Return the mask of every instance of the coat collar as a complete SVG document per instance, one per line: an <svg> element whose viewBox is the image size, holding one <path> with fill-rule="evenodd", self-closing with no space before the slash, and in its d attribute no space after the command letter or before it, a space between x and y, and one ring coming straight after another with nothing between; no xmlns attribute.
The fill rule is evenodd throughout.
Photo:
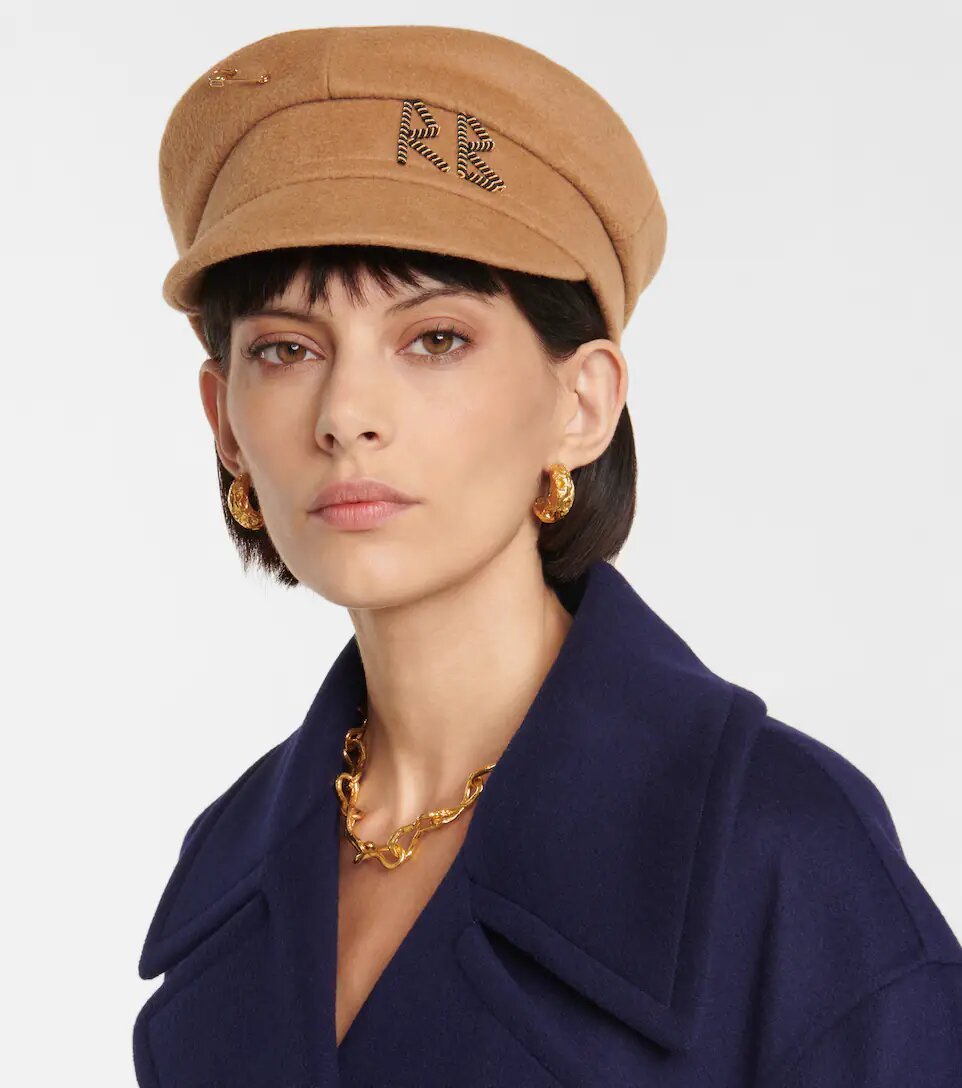
<svg viewBox="0 0 962 1088"><path fill-rule="evenodd" d="M767 709L758 696L713 674L642 599L614 565L600 559L558 593L574 621L528 713L489 775L462 846L474 914L586 998L665 1048L686 1050L696 1033L712 925L712 908L749 748ZM335 660L298 731L268 752L198 818L193 844L186 844L149 929L140 964L142 978L155 977L256 890L263 859L318 807L335 803L333 780L344 768L342 749L346 727L359 722L366 691L358 644L353 635ZM200 850L208 851L207 863L195 863Z"/></svg>

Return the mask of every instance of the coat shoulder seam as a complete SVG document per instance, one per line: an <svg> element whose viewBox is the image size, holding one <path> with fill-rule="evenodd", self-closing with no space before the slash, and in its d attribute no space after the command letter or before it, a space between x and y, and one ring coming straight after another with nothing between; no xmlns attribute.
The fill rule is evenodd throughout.
<svg viewBox="0 0 962 1088"><path fill-rule="evenodd" d="M771 1071L760 1078L759 1083L767 1088L781 1088L808 1051L818 1045L820 1041L860 1008L888 987L897 984L916 972L933 967L954 967L962 971L962 960L943 960L930 958L913 962L906 966L901 966L887 973L885 977L834 1014L818 1018L812 1022L799 1041L790 1045L787 1051L771 1063Z"/></svg>
<svg viewBox="0 0 962 1088"><path fill-rule="evenodd" d="M854 802L843 782L824 765L820 759L803 745L795 741L789 736L788 741L813 765L830 781L834 789L843 797L846 804L858 823L896 896L909 920L919 946L921 959L915 962L925 962L931 958L932 952L926 942L920 925L896 880L885 858L880 850L859 806ZM888 806L873 780L867 778L861 769L852 764L855 770L864 776L883 805ZM840 753L834 753L843 759L847 758Z"/></svg>

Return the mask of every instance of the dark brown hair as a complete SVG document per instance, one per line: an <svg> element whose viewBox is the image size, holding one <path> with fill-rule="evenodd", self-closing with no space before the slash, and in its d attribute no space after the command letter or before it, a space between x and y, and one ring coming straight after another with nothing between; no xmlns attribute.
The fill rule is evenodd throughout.
<svg viewBox="0 0 962 1088"><path fill-rule="evenodd" d="M422 273L442 283L491 295L508 294L530 323L549 361L563 362L588 340L610 337L597 300L587 281L571 281L500 268L452 255L374 245L333 245L314 247L293 247L250 253L217 263L206 270L201 287L200 312L203 330L213 357L226 377L229 368L232 320L261 308L284 293L299 272L304 271L309 285L309 306L319 297L327 301L328 276L336 271L353 302L364 299L360 280L366 271L386 293L395 294L401 285L418 287ZM632 426L625 406L607 450L592 463L572 469L576 498L569 514L557 522L540 525L538 544L545 582L553 588L576 579L596 558L613 559L623 547L634 518L637 469ZM227 493L233 478L217 457L222 510L245 570L256 564L284 586L300 584L276 551L265 528L255 531L240 526L228 511ZM257 506L255 489L251 487L251 502Z"/></svg>

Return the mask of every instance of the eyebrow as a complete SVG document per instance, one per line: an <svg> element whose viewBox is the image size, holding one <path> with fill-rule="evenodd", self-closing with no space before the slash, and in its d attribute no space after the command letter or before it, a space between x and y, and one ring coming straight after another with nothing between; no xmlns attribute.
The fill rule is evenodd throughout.
<svg viewBox="0 0 962 1088"><path fill-rule="evenodd" d="M425 289L388 307L384 313L390 315L411 309L425 302L439 297L460 296L472 297L490 306L493 302L490 296L468 288L449 286L441 286ZM291 307L270 306L237 314L237 318L241 320L264 316L273 316L310 322L318 319L318 314L311 311ZM329 307L321 305L322 313L330 313Z"/></svg>

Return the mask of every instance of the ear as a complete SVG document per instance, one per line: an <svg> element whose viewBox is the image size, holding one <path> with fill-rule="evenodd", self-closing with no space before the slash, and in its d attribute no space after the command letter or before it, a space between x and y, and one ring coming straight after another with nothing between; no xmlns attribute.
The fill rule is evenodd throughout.
<svg viewBox="0 0 962 1088"><path fill-rule="evenodd" d="M628 390L628 365L618 344L609 339L598 339L581 344L575 355L564 364L564 380L577 406L566 422L557 458L569 466L578 466L591 463L603 454L610 444L626 403Z"/></svg>
<svg viewBox="0 0 962 1088"><path fill-rule="evenodd" d="M203 407L214 436L216 450L219 458L226 470L236 477L244 470L237 456L238 445L231 429L227 411L227 378L223 373L217 360L208 357L201 365L199 373L199 385Z"/></svg>

